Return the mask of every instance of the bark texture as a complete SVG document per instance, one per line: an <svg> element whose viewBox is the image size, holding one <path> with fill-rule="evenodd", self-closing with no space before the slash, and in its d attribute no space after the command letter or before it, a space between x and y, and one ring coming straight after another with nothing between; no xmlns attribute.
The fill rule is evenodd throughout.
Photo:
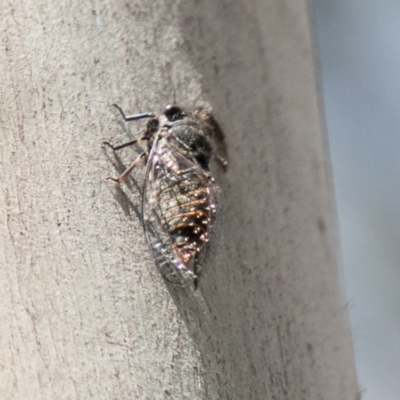
<svg viewBox="0 0 400 400"><path fill-rule="evenodd" d="M350 333L337 260L336 226L329 168L320 112L308 2L288 0L89 1L26 1L3 2L0 12L1 41L0 132L0 294L0 391L2 399L223 399L356 400L357 388ZM177 103L189 107L205 102L211 105L224 131L229 164L226 174L216 167L214 173L225 194L225 208L218 231L218 245L213 248L196 292L166 285L154 267L138 218L143 169L118 188L104 179L121 171L138 155L134 149L124 149L117 158L100 147L103 140L119 143L135 138L143 123L126 125L111 104L116 102L128 112L160 111L175 98Z"/></svg>

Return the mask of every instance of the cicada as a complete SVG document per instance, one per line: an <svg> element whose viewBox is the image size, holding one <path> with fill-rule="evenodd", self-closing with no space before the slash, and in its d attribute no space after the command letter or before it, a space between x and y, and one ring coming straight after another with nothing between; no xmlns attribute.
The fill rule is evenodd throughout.
<svg viewBox="0 0 400 400"><path fill-rule="evenodd" d="M137 158L119 177L110 179L117 182L123 182L133 169L141 163L145 163L146 169L142 195L142 221L147 241L154 257L155 263L162 276L169 282L183 284L193 281L196 288L200 271L200 266L210 242L220 205L221 191L209 169L210 160L215 154L213 147L212 138L218 126L210 109L202 107L190 112L175 105L166 106L162 115L156 116L151 112L127 117L119 106L113 105L118 109L125 121L134 121L147 118L148 120L143 136L130 142L115 147L109 142L102 143L115 151L140 142L147 142L147 148ZM215 156L224 167L228 163L221 157Z"/></svg>

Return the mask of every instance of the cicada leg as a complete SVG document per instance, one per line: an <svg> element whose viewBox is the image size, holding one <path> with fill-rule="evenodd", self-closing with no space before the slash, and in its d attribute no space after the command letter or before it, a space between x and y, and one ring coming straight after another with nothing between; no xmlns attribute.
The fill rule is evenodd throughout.
<svg viewBox="0 0 400 400"><path fill-rule="evenodd" d="M142 152L128 168L119 176L117 178L109 177L106 179L116 182L120 183L124 181L135 167L139 165L142 162L146 162L148 156L148 152Z"/></svg>
<svg viewBox="0 0 400 400"><path fill-rule="evenodd" d="M222 156L218 155L220 154L216 154L214 155L216 159L224 169L225 168L229 165L228 164L227 160L225 160Z"/></svg>

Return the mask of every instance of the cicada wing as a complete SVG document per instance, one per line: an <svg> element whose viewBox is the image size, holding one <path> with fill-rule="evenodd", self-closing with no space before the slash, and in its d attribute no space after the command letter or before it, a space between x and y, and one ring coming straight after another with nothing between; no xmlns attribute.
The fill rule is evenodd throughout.
<svg viewBox="0 0 400 400"><path fill-rule="evenodd" d="M187 196L187 187L191 185L198 188L202 193L207 206L210 207L208 229L207 236L211 233L215 220L216 208L220 192L210 173L200 166L190 152L184 151L173 143L165 141L156 141L148 160L143 198L143 220L146 237L153 254L157 268L161 274L167 281L184 284L196 278L197 269L195 264L203 259L209 238L205 242L196 258L187 263L183 260L177 249L175 241L168 229L168 225L165 220L166 209L176 203L176 207L180 207L180 201Z"/></svg>
<svg viewBox="0 0 400 400"><path fill-rule="evenodd" d="M174 243L171 236L165 227L162 220L162 209L163 205L159 202L159 193L167 192L173 183L178 177L173 174L163 161L162 155L170 149L159 148L156 153L157 141L150 154L147 166L142 205L145 235L153 256L157 268L163 277L169 282L182 284L187 283L194 278L192 271L179 259L173 248Z"/></svg>

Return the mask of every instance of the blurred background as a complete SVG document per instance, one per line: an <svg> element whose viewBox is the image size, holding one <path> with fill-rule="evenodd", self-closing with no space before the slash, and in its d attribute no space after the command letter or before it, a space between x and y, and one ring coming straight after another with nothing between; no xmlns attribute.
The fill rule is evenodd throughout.
<svg viewBox="0 0 400 400"><path fill-rule="evenodd" d="M343 266L355 353L360 386L363 390L363 400L400 400L400 172L400 0L312 0L321 71L321 81L330 149L338 213Z"/></svg>

